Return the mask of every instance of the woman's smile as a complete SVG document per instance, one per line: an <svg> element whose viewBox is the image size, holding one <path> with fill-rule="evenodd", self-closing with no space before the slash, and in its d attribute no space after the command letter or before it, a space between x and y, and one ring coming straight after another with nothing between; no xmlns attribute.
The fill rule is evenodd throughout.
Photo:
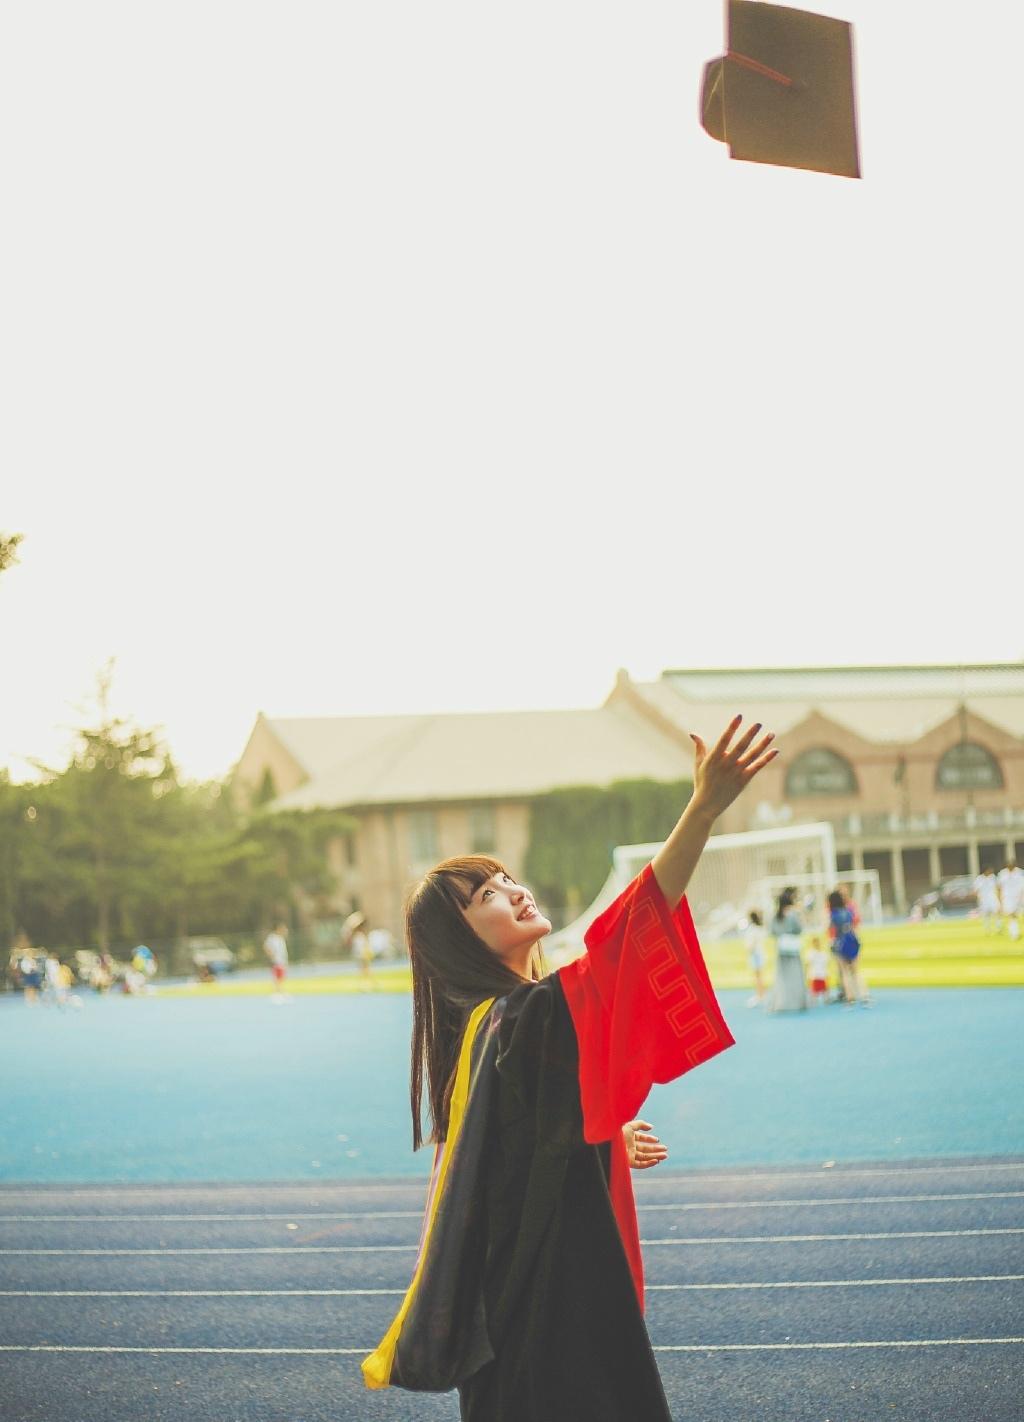
<svg viewBox="0 0 1024 1422"><path fill-rule="evenodd" d="M503 872L499 872L483 883L473 894L463 913L478 937L511 968L522 976L529 977L530 952L539 939L551 931L551 924L537 907L531 892Z"/></svg>

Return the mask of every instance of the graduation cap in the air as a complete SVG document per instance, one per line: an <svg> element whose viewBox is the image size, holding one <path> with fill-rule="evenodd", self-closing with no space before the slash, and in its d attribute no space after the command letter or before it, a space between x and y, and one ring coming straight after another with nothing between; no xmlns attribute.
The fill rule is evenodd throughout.
<svg viewBox="0 0 1024 1422"><path fill-rule="evenodd" d="M857 138L852 55L852 25L834 18L753 0L728 0L726 53L705 65L701 97L701 123L712 137L729 145L731 158L820 171L851 177L860 177Z"/></svg>

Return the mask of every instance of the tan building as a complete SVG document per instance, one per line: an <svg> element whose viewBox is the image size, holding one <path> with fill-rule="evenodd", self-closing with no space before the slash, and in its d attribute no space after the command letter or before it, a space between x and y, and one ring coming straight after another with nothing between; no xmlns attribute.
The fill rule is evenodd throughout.
<svg viewBox="0 0 1024 1422"><path fill-rule="evenodd" d="M835 829L839 868L878 870L884 903L894 912L904 913L913 899L949 876L977 873L987 862L999 867L1011 856L1024 863L1024 664L699 670L665 671L656 683L634 682L622 671L606 705L648 715L652 725L685 738L691 730L710 741L738 711L776 731L782 754L720 822L722 832L828 819Z"/></svg>
<svg viewBox="0 0 1024 1422"><path fill-rule="evenodd" d="M274 719L260 715L234 773L234 792L244 802L271 799L275 809L328 807L348 810L358 826L350 841L331 846L331 864L338 882L338 909L360 908L373 924L400 934L402 902L410 884L441 857L468 852L491 852L517 870L525 863L532 798L547 791L566 786L603 786L620 779L645 778L665 782L689 778L692 772L691 744L673 727L664 728L626 703L587 710L417 716Z"/></svg>

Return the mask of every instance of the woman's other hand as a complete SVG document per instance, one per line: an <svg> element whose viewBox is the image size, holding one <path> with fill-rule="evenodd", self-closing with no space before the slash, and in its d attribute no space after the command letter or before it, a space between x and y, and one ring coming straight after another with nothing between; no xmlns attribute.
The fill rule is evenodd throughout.
<svg viewBox="0 0 1024 1422"><path fill-rule="evenodd" d="M692 800L714 820L734 801L754 776L778 755L778 750L770 749L775 733L768 733L755 740L762 728L757 722L739 738L734 747L729 744L741 725L742 717L736 716L728 725L710 752L700 737L691 733L695 748L694 789Z"/></svg>
<svg viewBox="0 0 1024 1422"><path fill-rule="evenodd" d="M624 1125L622 1129L629 1163L632 1168L637 1170L651 1168L667 1158L668 1150L653 1133L653 1127L648 1123L641 1120L635 1120Z"/></svg>

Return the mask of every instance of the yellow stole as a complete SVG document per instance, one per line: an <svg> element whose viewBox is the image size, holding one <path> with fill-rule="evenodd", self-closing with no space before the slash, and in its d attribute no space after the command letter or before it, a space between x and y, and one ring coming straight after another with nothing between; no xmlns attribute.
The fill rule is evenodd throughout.
<svg viewBox="0 0 1024 1422"><path fill-rule="evenodd" d="M496 1000L492 998L482 1002L473 1010L466 1027L460 1050L450 1107L448 1133L437 1179L428 1208L429 1212L415 1272L395 1319L376 1350L361 1363L366 1388L377 1389L388 1386L399 1337L406 1316L412 1304L424 1267L432 1231L448 1170L463 1122L469 1091L472 1048L479 1025Z"/></svg>

